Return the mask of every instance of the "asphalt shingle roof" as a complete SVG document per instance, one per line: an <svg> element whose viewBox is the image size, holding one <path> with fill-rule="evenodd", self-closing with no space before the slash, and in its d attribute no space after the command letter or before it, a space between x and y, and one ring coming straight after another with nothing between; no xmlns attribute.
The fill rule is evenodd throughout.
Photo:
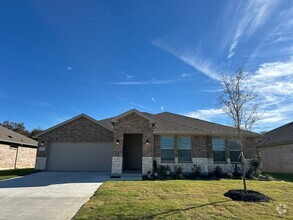
<svg viewBox="0 0 293 220"><path fill-rule="evenodd" d="M270 131L264 134L264 136L260 142L259 147L264 147L277 145L292 144L293 144L293 121L289 123L277 128Z"/></svg>
<svg viewBox="0 0 293 220"><path fill-rule="evenodd" d="M36 147L37 145L37 141L34 140L23 135L6 128L0 125L0 142L3 143L10 144L23 145L21 146Z"/></svg>
<svg viewBox="0 0 293 220"><path fill-rule="evenodd" d="M235 128L210 122L181 115L176 114L168 112L165 112L157 114L152 114L145 112L141 113L152 119L156 122L154 132L159 133L182 133L214 135L236 135L236 130ZM100 123L105 125L112 129L114 128L111 122L113 118L104 119L99 121ZM252 132L247 132L247 134L252 135L260 135Z"/></svg>

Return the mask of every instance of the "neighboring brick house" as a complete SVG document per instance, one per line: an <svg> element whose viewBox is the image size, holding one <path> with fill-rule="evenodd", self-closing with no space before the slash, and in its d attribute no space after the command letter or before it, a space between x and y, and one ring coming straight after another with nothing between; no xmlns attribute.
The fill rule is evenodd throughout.
<svg viewBox="0 0 293 220"><path fill-rule="evenodd" d="M36 156L37 148L37 141L34 140L18 133L8 129L0 125L0 169L4 169L25 168L31 168L35 167Z"/></svg>
<svg viewBox="0 0 293 220"><path fill-rule="evenodd" d="M293 121L287 124L265 133L258 147L260 155L262 159L262 170L268 172L292 173L293 173Z"/></svg>
<svg viewBox="0 0 293 220"><path fill-rule="evenodd" d="M212 170L218 165L222 167L224 171L233 171L233 164L239 162L239 149L233 140L236 134L236 129L234 128L184 116L166 112L158 114L150 114L133 109L116 117L98 121L84 114L82 114L60 124L46 130L35 137L38 138L38 147L36 169L41 170L86 171L99 171L110 172L114 175L131 172L138 172L144 174L148 171L152 170L154 159L160 165L181 165L184 172L191 172L191 168L193 164L198 164L202 166L202 171L206 173ZM248 159L252 157L256 148L255 141L259 134L245 131L245 155Z"/></svg>

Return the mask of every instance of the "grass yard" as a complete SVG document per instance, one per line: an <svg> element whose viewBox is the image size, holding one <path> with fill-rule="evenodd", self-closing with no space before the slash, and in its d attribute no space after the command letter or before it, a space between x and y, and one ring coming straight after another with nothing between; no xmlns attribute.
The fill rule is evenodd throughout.
<svg viewBox="0 0 293 220"><path fill-rule="evenodd" d="M0 173L0 180L8 179L11 178L21 176L27 175L35 172L36 171L32 168L27 168L25 169L21 169L5 170L1 170Z"/></svg>
<svg viewBox="0 0 293 220"><path fill-rule="evenodd" d="M171 180L169 181L109 181L102 185L90 200L79 210L74 219L227 219L275 219L281 217L284 219L293 219L293 183L277 181L248 181L247 187L253 190L260 191L274 199L268 203L255 203L235 202L222 195L230 189L237 189L242 187L242 180L216 180L210 181L194 180ZM281 204L285 204L287 212L284 215L280 216L275 208Z"/></svg>

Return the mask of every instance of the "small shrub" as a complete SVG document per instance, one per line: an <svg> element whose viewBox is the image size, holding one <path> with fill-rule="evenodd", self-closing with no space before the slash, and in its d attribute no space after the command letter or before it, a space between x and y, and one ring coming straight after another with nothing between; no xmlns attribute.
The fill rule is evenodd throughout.
<svg viewBox="0 0 293 220"><path fill-rule="evenodd" d="M158 172L158 168L157 161L155 160L153 160L153 172L156 173Z"/></svg>
<svg viewBox="0 0 293 220"><path fill-rule="evenodd" d="M257 178L258 180L263 181L274 181L275 179L271 176L267 174L265 175L260 174Z"/></svg>
<svg viewBox="0 0 293 220"><path fill-rule="evenodd" d="M220 166L216 166L214 170L213 171L213 176L218 179L222 177L223 177L223 171L221 167Z"/></svg>
<svg viewBox="0 0 293 220"><path fill-rule="evenodd" d="M161 176L167 175L166 174L166 167L162 165L160 165L157 170L158 174Z"/></svg>
<svg viewBox="0 0 293 220"><path fill-rule="evenodd" d="M175 177L181 177L182 175L182 167L179 165L175 165L173 166L174 170Z"/></svg>
<svg viewBox="0 0 293 220"><path fill-rule="evenodd" d="M193 164L192 169L192 173L194 177L199 177L201 173L201 166L196 164Z"/></svg>
<svg viewBox="0 0 293 220"><path fill-rule="evenodd" d="M166 165L165 170L166 175L170 175L171 169L169 165Z"/></svg>
<svg viewBox="0 0 293 220"><path fill-rule="evenodd" d="M147 172L147 177L150 178L151 178L152 172L153 171L149 170Z"/></svg>
<svg viewBox="0 0 293 220"><path fill-rule="evenodd" d="M236 177L240 177L241 175L240 171L239 173L239 168L237 163L236 163L234 164L233 165L234 169L233 176Z"/></svg>
<svg viewBox="0 0 293 220"><path fill-rule="evenodd" d="M228 172L226 176L226 177L231 179L232 177L233 179L233 173L232 172Z"/></svg>
<svg viewBox="0 0 293 220"><path fill-rule="evenodd" d="M249 163L250 167L247 173L248 176L252 178L258 178L261 173L261 158L258 151L257 151L255 155L253 157Z"/></svg>
<svg viewBox="0 0 293 220"><path fill-rule="evenodd" d="M169 165L166 165L165 167L166 171L171 171L171 169Z"/></svg>

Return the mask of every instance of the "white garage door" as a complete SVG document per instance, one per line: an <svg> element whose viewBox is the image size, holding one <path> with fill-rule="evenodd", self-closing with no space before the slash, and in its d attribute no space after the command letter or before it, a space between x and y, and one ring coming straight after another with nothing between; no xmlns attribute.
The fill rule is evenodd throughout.
<svg viewBox="0 0 293 220"><path fill-rule="evenodd" d="M50 144L49 156L48 161L48 170L54 171L98 171L107 172L111 171L112 157L112 143L98 143L94 142L78 143L75 142L67 143L54 142Z"/></svg>

